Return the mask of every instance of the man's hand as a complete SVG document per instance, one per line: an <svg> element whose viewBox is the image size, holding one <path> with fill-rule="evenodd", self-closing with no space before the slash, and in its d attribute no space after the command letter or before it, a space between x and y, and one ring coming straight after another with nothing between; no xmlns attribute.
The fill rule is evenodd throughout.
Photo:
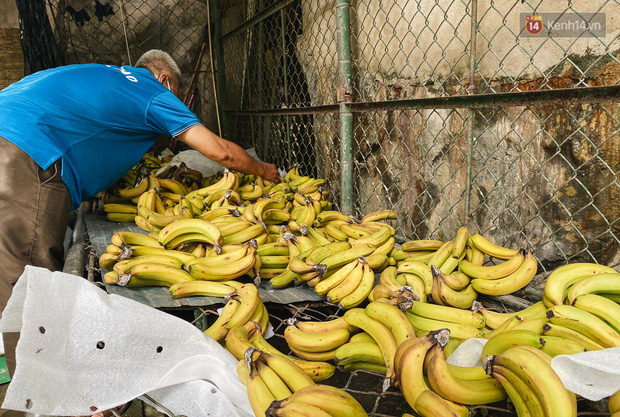
<svg viewBox="0 0 620 417"><path fill-rule="evenodd" d="M274 164L266 163L263 164L264 168L264 172L265 173L260 176L265 180L276 183L276 184L280 182L281 181L281 177L278 171L278 170Z"/></svg>

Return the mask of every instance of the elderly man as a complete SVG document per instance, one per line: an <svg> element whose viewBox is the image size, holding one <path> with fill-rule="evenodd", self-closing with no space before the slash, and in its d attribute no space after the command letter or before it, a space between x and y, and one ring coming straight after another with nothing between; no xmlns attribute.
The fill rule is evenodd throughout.
<svg viewBox="0 0 620 417"><path fill-rule="evenodd" d="M138 162L160 135L174 136L212 160L229 169L260 176L269 181L280 182L280 177L274 165L257 161L238 145L217 136L200 123L198 119L176 96L180 86L181 76L178 66L168 54L158 49L145 52L134 67L95 64L71 65L47 70L30 75L0 91L0 210L3 214L0 218L0 312L6 306L13 286L27 264L58 270L62 265L64 236L71 209L76 209L82 201L109 187ZM20 334L4 333L9 373L14 371L14 350ZM24 414L0 409L0 416L16 416Z"/></svg>

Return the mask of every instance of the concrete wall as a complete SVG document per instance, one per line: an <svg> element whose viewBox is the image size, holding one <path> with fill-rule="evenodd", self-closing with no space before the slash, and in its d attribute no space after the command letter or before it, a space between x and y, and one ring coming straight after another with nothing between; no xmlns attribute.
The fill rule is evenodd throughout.
<svg viewBox="0 0 620 417"><path fill-rule="evenodd" d="M19 23L18 18L17 8L14 0L0 0L0 9L3 13L0 13L0 90L12 83L22 78L24 74L23 54L21 49Z"/></svg>
<svg viewBox="0 0 620 417"><path fill-rule="evenodd" d="M17 28L19 27L17 7L16 6L15 0L0 0L0 9L3 13L0 13L0 28Z"/></svg>

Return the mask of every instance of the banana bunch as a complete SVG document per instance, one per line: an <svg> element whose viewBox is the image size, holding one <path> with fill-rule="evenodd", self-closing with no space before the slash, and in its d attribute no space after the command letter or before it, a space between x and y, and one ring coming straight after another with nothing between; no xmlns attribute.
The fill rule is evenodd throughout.
<svg viewBox="0 0 620 417"><path fill-rule="evenodd" d="M277 400L271 403L266 412L266 416L276 417L297 416L328 417L363 417L368 415L360 404L352 395L341 389L332 386L321 384L314 384L299 389L283 400Z"/></svg>
<svg viewBox="0 0 620 417"><path fill-rule="evenodd" d="M566 389L550 364L551 356L531 346L524 345L507 348L503 353L493 356L489 356L483 364L488 374L501 384L513 404L519 416L535 415L556 416L577 416L577 403L575 394Z"/></svg>
<svg viewBox="0 0 620 417"><path fill-rule="evenodd" d="M256 416L263 416L275 401L287 399L304 388L314 386L315 382L300 368L291 360L285 356L261 351L255 348L249 347L245 352L237 367L237 372L240 379L246 386L248 398L253 411Z"/></svg>
<svg viewBox="0 0 620 417"><path fill-rule="evenodd" d="M345 371L363 370L380 374L385 375L387 371L384 358L381 349L375 339L366 332L360 332L352 335L348 342L344 344L335 350L333 358L333 362L341 369Z"/></svg>
<svg viewBox="0 0 620 417"><path fill-rule="evenodd" d="M224 339L224 346L236 359L241 360L248 348L254 348L269 354L283 356L287 358L300 368L314 381L322 381L332 376L336 370L333 364L323 361L316 361L294 358L286 355L270 344L263 336L263 331L258 323L249 320L245 325L239 326L229 329Z"/></svg>
<svg viewBox="0 0 620 417"><path fill-rule="evenodd" d="M311 322L302 322L290 324L284 329L284 337L291 352L296 356L302 359L314 361L328 361L333 359L336 349L348 342L351 336L351 331L357 329L351 326L342 318L333 319L320 324Z"/></svg>
<svg viewBox="0 0 620 417"><path fill-rule="evenodd" d="M253 332L257 332L264 336L269 324L269 315L265 306L260 297L258 289L254 284L232 284L236 288L224 296L226 303L220 312L214 323L203 333L221 343L225 339L229 332L237 327L249 326Z"/></svg>

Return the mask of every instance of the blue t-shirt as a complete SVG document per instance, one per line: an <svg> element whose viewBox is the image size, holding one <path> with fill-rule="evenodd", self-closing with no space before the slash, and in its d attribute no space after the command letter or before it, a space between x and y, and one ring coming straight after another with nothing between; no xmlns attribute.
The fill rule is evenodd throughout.
<svg viewBox="0 0 620 417"><path fill-rule="evenodd" d="M171 92L167 89L146 69L95 64L65 66L42 71L30 75L0 91L0 136L20 147L42 168L46 169L59 158L62 158L62 178L71 195L73 209L77 208L81 201L109 187L138 162L160 135L175 136L200 123L199 119Z"/></svg>

